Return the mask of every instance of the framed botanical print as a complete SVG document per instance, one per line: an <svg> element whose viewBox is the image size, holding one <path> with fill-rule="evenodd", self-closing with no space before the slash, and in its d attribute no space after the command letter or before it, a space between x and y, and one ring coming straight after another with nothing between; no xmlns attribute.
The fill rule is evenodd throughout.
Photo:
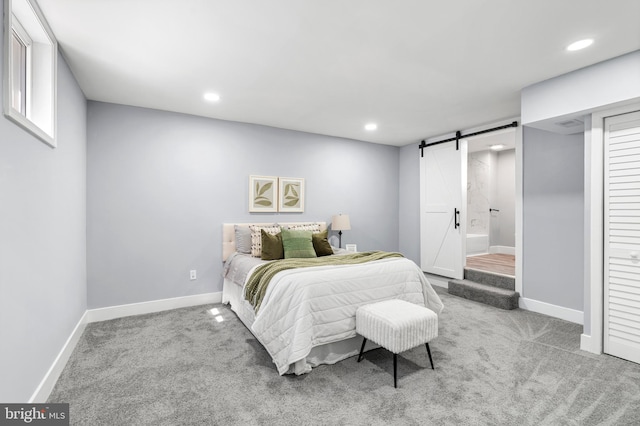
<svg viewBox="0 0 640 426"><path fill-rule="evenodd" d="M249 212L276 212L278 208L277 187L278 177L268 176L249 175Z"/></svg>
<svg viewBox="0 0 640 426"><path fill-rule="evenodd" d="M298 178L278 177L279 185L279 189L278 193L279 195L278 210L281 212L304 212L304 203L305 189L304 187L305 183L304 178Z"/></svg>

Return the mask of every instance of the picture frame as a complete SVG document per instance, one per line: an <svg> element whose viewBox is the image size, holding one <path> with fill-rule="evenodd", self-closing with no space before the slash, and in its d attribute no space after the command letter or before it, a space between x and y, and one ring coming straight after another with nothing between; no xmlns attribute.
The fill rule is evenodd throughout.
<svg viewBox="0 0 640 426"><path fill-rule="evenodd" d="M281 212L304 212L305 190L305 182L304 178L278 177L279 186L278 191L279 196L278 201L278 210Z"/></svg>
<svg viewBox="0 0 640 426"><path fill-rule="evenodd" d="M345 248L348 252L356 253L357 251L357 244L347 244L346 243Z"/></svg>
<svg viewBox="0 0 640 426"><path fill-rule="evenodd" d="M278 177L271 176L249 175L249 212L278 212Z"/></svg>

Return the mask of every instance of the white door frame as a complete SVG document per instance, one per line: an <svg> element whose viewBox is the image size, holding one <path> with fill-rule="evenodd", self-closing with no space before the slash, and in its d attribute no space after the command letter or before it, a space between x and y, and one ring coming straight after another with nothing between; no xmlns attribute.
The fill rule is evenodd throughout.
<svg viewBox="0 0 640 426"><path fill-rule="evenodd" d="M523 176L523 126L521 120L518 119L519 125L516 129L515 140L515 169L516 173L515 192L515 264L515 291L519 293L520 297L526 297L523 293L522 279L523 267Z"/></svg>
<svg viewBox="0 0 640 426"><path fill-rule="evenodd" d="M585 319L584 323L590 326L589 334L583 333L581 337L581 349L590 352L599 354L603 353L604 305L604 160L604 118L640 110L640 102L635 102L623 106L606 109L594 112L585 122L585 214L584 218L585 252L584 274L585 278L584 309Z"/></svg>

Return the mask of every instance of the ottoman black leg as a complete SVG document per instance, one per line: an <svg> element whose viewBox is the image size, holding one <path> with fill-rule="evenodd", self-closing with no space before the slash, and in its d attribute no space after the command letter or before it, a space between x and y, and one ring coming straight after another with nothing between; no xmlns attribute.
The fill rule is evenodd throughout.
<svg viewBox="0 0 640 426"><path fill-rule="evenodd" d="M393 355L393 359L394 377L394 387L397 388L397 354L394 353Z"/></svg>
<svg viewBox="0 0 640 426"><path fill-rule="evenodd" d="M363 341L361 347L360 353L358 357L357 362L360 362L363 354L363 350L364 350L367 339L365 338L363 338Z"/></svg>
<svg viewBox="0 0 640 426"><path fill-rule="evenodd" d="M426 343L426 347L428 354L432 369L434 369L434 366L430 350L428 343Z"/></svg>

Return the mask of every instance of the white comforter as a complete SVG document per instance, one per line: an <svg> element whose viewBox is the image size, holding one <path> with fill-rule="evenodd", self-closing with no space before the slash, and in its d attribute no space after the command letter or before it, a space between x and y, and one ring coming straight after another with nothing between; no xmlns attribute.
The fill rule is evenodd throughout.
<svg viewBox="0 0 640 426"><path fill-rule="evenodd" d="M303 361L313 347L350 338L355 336L355 312L359 306L389 299L401 299L427 307L437 313L441 312L443 304L422 272L415 263L405 258L391 258L358 265L329 266L295 269L280 272L271 281L251 329L270 354L281 376L291 369L297 374L308 373L312 368Z"/></svg>

